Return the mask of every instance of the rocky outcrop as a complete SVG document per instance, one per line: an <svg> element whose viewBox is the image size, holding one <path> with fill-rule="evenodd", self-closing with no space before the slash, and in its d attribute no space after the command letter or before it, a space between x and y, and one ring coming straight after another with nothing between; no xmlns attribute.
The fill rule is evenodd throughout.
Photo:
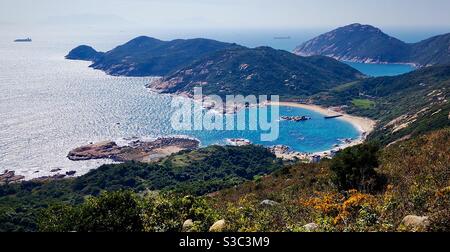
<svg viewBox="0 0 450 252"><path fill-rule="evenodd" d="M68 158L73 161L87 160L96 159L116 159L117 155L121 154L123 152L123 148L119 147L115 142L101 142L92 144L80 147L73 150L68 153Z"/></svg>
<svg viewBox="0 0 450 252"><path fill-rule="evenodd" d="M261 201L260 205L265 206L274 206L279 205L279 203L275 201L266 199L266 200Z"/></svg>
<svg viewBox="0 0 450 252"><path fill-rule="evenodd" d="M194 225L194 223L192 219L190 219L186 220L183 224L182 228L182 232L190 232Z"/></svg>
<svg viewBox="0 0 450 252"><path fill-rule="evenodd" d="M69 171L65 173L67 176L74 176L76 173L76 171Z"/></svg>
<svg viewBox="0 0 450 252"><path fill-rule="evenodd" d="M315 223L310 223L305 225L302 227L306 230L304 231L310 232L314 232L318 230L319 228L319 226Z"/></svg>
<svg viewBox="0 0 450 252"><path fill-rule="evenodd" d="M222 220L220 220L216 222L210 227L209 232L224 232L226 228L226 222L223 218Z"/></svg>
<svg viewBox="0 0 450 252"><path fill-rule="evenodd" d="M409 215L405 217L404 217L401 223L400 228L402 229L406 229L407 231L416 232L421 232L426 231L427 227L430 225L430 221L428 216L423 216Z"/></svg>
<svg viewBox="0 0 450 252"><path fill-rule="evenodd" d="M114 142L109 141L91 144L77 148L69 152L68 157L70 160L75 161L97 159L110 159L117 162L134 161L145 162L154 161L183 150L188 150L197 149L199 145L199 141L194 139L182 138L159 138L153 141L146 142L138 140L131 142L125 146L119 146Z"/></svg>
<svg viewBox="0 0 450 252"><path fill-rule="evenodd" d="M16 183L24 179L26 177L19 175L15 175L15 172L13 171L5 170L4 173L0 175L0 185L14 183Z"/></svg>

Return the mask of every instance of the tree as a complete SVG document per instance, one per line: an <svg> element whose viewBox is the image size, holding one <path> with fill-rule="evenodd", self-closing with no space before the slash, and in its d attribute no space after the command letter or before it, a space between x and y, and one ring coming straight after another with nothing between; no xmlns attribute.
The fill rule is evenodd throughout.
<svg viewBox="0 0 450 252"><path fill-rule="evenodd" d="M339 190L345 190L356 189L360 191L369 192L379 188L382 183L382 178L375 170L379 165L378 156L379 148L377 144L369 143L345 149L341 152L332 160L330 168L333 173L332 179L334 184L338 187Z"/></svg>

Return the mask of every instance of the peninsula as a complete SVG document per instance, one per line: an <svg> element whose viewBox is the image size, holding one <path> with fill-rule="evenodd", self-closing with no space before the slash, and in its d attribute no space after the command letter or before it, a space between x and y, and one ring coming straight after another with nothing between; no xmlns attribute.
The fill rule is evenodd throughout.
<svg viewBox="0 0 450 252"><path fill-rule="evenodd" d="M440 35L415 43L407 43L386 34L378 28L372 26L357 23L339 28L321 35L298 46L293 52L299 55L304 56L320 55L331 57L343 61L366 63L396 63L411 64L419 67L424 66L446 64L450 64L450 55L449 51L450 37L450 33Z"/></svg>

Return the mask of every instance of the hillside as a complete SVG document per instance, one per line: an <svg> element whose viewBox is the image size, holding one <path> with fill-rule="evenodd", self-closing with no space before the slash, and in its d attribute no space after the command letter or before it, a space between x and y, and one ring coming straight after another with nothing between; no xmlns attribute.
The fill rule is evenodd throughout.
<svg viewBox="0 0 450 252"><path fill-rule="evenodd" d="M283 97L289 97L308 96L334 87L343 83L356 80L363 77L361 73L350 67L333 59L319 56L313 57L300 57L288 52L267 47L260 47L252 49L240 47L219 51L199 60L175 73L167 76L161 80L150 85L151 88L162 93L192 93L194 87L201 86L205 94L225 95L230 94L279 95Z"/></svg>
<svg viewBox="0 0 450 252"><path fill-rule="evenodd" d="M313 98L316 103L326 106L338 106L345 105L344 109L350 113L375 119L379 121L377 129L372 134L370 138L386 144L402 138L407 138L445 127L450 126L450 105L449 101L450 89L450 65L445 66L437 66L424 68L407 74L393 77L385 77L371 78L345 84L318 95Z"/></svg>
<svg viewBox="0 0 450 252"><path fill-rule="evenodd" d="M383 33L380 29L369 25L352 24L326 33L302 44L295 49L294 53L304 56L319 55L327 56L344 61L371 63L412 63L421 66L444 64L450 64L450 33L443 35L433 37L417 43L409 44Z"/></svg>
<svg viewBox="0 0 450 252"><path fill-rule="evenodd" d="M448 165L450 161L450 129L446 128L379 150L373 143L352 147L340 153L332 161L324 161L318 164L297 164L283 167L270 175L256 177L251 181L204 196L194 197L184 191L180 194L153 191L137 194L130 191L122 191L106 192L77 204L53 204L42 211L38 220L39 231L115 232L119 231L136 232L176 232L183 231L204 232L208 230L242 232L299 232L338 232L449 231L450 203L450 171ZM14 198L24 200L31 186L22 185L22 189L10 189L9 195L1 198L2 205ZM34 194L45 198L45 190L34 188ZM116 181L110 177L102 180L108 182ZM17 218L9 218L6 223L12 223ZM231 153L226 153L224 157L232 158ZM17 216L6 211L7 216ZM67 194L61 190L59 196ZM122 174L128 170L122 169ZM214 166L214 162L207 165Z"/></svg>
<svg viewBox="0 0 450 252"><path fill-rule="evenodd" d="M236 147L229 146L223 147L214 146L192 151L184 151L170 156L158 163L137 163L133 162L114 165L104 165L80 177L60 180L38 180L26 181L16 184L0 185L0 231L37 231L37 217L41 210L55 204L81 204L85 196L92 195L97 196L103 191L131 190L135 192L142 192L151 190L158 191L173 191L179 193L195 195L201 195L237 185L245 181L251 180L256 176L268 174L281 167L281 163L276 159L274 155L265 148L256 146Z"/></svg>
<svg viewBox="0 0 450 252"><path fill-rule="evenodd" d="M433 37L420 42L419 43L411 44L411 53L409 56L409 62L417 62L423 65L448 64L450 64L450 33L442 35Z"/></svg>
<svg viewBox="0 0 450 252"><path fill-rule="evenodd" d="M67 59L84 60L93 61L92 68L104 71L110 75L121 76L163 76L181 68L195 60L204 56L212 52L235 46L237 45L206 39L188 39L184 40L180 39L169 41L164 41L148 37L142 36L134 39L105 53L100 53L86 46L77 47L66 56ZM101 57L92 57L92 55L101 55Z"/></svg>
<svg viewBox="0 0 450 252"><path fill-rule="evenodd" d="M340 174L332 170L334 166L343 169L342 162L348 162L353 167L361 168L370 159L360 159L361 155L367 155L362 147L354 147L339 155L333 161L317 164L300 164L285 168L261 179L245 183L238 187L224 190L212 196L213 205L226 217L232 230L249 231L341 231L371 232L412 230L401 224L404 217L410 215L427 216L431 223L426 229L434 231L448 231L450 227L448 220L450 216L450 169L448 165L450 161L450 128L447 128L387 147L378 152L375 166L375 174L365 173L367 182L377 177L384 186L375 190L340 190L336 185L336 176ZM349 179L355 179L355 175L349 170L345 177ZM273 205L260 204L266 200L277 203Z"/></svg>

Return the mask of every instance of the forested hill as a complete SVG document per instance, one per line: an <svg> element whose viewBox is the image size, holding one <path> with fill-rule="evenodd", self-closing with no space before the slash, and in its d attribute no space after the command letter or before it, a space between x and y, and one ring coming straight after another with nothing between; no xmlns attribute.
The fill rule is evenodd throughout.
<svg viewBox="0 0 450 252"><path fill-rule="evenodd" d="M309 57L301 57L286 51L266 47L250 48L241 47L237 48L230 48L216 52L195 62L175 73L167 76L160 81L152 84L150 87L163 93L192 93L194 87L202 87L205 94L226 95L230 94L279 95L287 98L304 97L324 91L346 82L353 81L363 78L363 74L347 65L331 58L319 56Z"/></svg>
<svg viewBox="0 0 450 252"><path fill-rule="evenodd" d="M164 41L149 37L142 36L134 39L105 53L98 52L87 46L81 46L72 50L66 57L68 59L93 61L92 67L96 69L102 70L111 75L120 76L162 76L177 70L210 53L230 47L234 47L238 45L207 39L180 39L169 41Z"/></svg>

